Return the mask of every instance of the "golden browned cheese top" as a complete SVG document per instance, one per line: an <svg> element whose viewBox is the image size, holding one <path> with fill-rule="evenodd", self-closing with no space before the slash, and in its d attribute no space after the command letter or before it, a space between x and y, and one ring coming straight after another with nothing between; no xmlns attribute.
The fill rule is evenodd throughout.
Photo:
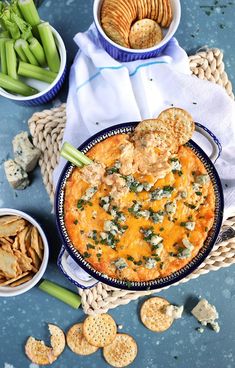
<svg viewBox="0 0 235 368"><path fill-rule="evenodd" d="M214 222L215 200L213 187L204 165L189 147L181 146L176 154L169 156L168 161L171 168L164 178L157 179L155 184L152 176L137 172L128 176L120 173L121 169L116 164L120 158L123 147L130 137L124 133L109 138L99 143L86 154L94 161L103 164L100 171L106 169L106 173L102 180L95 187L95 191L89 200L83 200L85 192L93 186L85 181L80 168L74 168L66 184L64 207L66 229L73 245L95 269L113 278L134 281L147 281L169 275L183 267L195 257L203 245ZM110 192L115 197L118 191L115 202L110 199Z"/></svg>

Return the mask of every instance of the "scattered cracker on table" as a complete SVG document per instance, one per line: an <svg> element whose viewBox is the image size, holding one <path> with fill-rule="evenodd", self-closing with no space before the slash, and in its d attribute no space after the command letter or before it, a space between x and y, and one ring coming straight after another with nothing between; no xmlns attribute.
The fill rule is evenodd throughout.
<svg viewBox="0 0 235 368"><path fill-rule="evenodd" d="M70 327L68 331L66 336L67 344L71 350L75 353L79 355L89 355L95 353L98 349L98 347L91 345L85 338L83 334L83 323L79 323Z"/></svg>
<svg viewBox="0 0 235 368"><path fill-rule="evenodd" d="M64 333L59 327L53 324L48 324L49 331L51 335L51 337L50 342L53 350L53 354L56 356L59 356L63 351L65 347L66 343L66 341Z"/></svg>
<svg viewBox="0 0 235 368"><path fill-rule="evenodd" d="M41 365L48 365L53 363L57 358L53 353L52 349L50 347L46 346L44 342L36 339L32 337L29 337L26 343L25 348L25 352L27 356L33 363Z"/></svg>
<svg viewBox="0 0 235 368"><path fill-rule="evenodd" d="M60 356L63 351L65 347L65 337L63 331L57 326L49 323L48 327L51 335L50 341L51 347L45 345L44 341L38 340L31 336L28 339L25 346L25 352L28 358L35 364L42 365L46 365L51 364Z"/></svg>
<svg viewBox="0 0 235 368"><path fill-rule="evenodd" d="M103 348L103 353L104 357L108 364L109 364L114 367L125 367L132 363L136 357L137 355L138 350L137 345L134 339L130 335L124 334L117 334L115 338L112 343L107 346Z"/></svg>
<svg viewBox="0 0 235 368"><path fill-rule="evenodd" d="M146 327L152 331L157 332L162 332L168 329L172 324L174 320L173 318L166 315L165 310L166 306L170 305L170 303L165 299L158 297L154 297L145 301L142 306L140 312L140 317L142 322Z"/></svg>
<svg viewBox="0 0 235 368"><path fill-rule="evenodd" d="M115 322L111 316L107 314L99 314L101 315L89 316L87 317L83 324L83 334L86 339L90 344L95 346L98 347L103 347L111 343L114 339L117 333L117 327Z"/></svg>

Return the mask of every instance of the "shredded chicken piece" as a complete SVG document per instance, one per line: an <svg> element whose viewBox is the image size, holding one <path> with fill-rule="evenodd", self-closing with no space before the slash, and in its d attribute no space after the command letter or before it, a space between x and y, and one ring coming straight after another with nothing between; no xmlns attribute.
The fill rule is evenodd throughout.
<svg viewBox="0 0 235 368"><path fill-rule="evenodd" d="M102 163L94 162L92 164L84 166L81 170L80 173L82 179L93 186L96 186L100 184L105 173L105 167Z"/></svg>
<svg viewBox="0 0 235 368"><path fill-rule="evenodd" d="M162 151L159 155L155 150L155 136L153 132L150 132L134 137L135 142L134 159L134 164L138 166L138 171L142 174L148 174L153 176L155 181L161 178L164 178L166 174L171 171L171 167L168 160L170 153L166 150Z"/></svg>
<svg viewBox="0 0 235 368"><path fill-rule="evenodd" d="M121 147L121 152L120 159L119 159L121 164L120 173L124 175L130 175L136 172L137 168L135 164L134 166L134 153L135 149L133 143L129 142L131 141L126 140L126 141Z"/></svg>
<svg viewBox="0 0 235 368"><path fill-rule="evenodd" d="M103 181L104 181L105 184L112 187L111 192L110 190L110 195L113 199L113 201L115 204L119 204L120 199L128 193L129 189L126 184L126 182L119 174L115 173L114 174L106 176Z"/></svg>

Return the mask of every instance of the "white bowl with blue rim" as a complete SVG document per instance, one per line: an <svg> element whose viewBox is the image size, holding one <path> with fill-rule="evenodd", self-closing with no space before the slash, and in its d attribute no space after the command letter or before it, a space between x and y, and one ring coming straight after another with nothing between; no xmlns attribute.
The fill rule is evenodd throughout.
<svg viewBox="0 0 235 368"><path fill-rule="evenodd" d="M218 138L208 129L203 125L199 123L195 123L196 127L196 132L202 136L209 144L206 151L208 156L201 147L192 140L185 144L194 152L194 154L198 157L205 167L213 185L215 196L215 219L212 227L202 247L197 255L184 267L168 276L148 281L131 282L124 280L112 278L95 269L83 256L73 244L66 228L64 206L65 192L66 184L75 166L68 162L64 168L61 174L57 185L55 199L55 210L57 227L63 245L60 252L57 263L61 271L67 279L78 287L85 289L90 288L99 282L106 284L115 288L134 291L155 290L174 284L187 276L200 266L201 264L212 250L216 242L222 224L224 204L222 186L217 172L213 164L219 158L222 148ZM107 128L91 137L78 148L81 151L85 154L96 145L109 137L121 134L128 134L132 133L139 122L128 122Z"/></svg>
<svg viewBox="0 0 235 368"><path fill-rule="evenodd" d="M60 69L57 76L51 85L44 82L29 78L21 78L25 83L37 89L40 92L34 95L25 97L25 96L17 95L10 93L0 87L0 95L18 103L18 104L30 106L41 105L47 103L53 99L57 94L61 88L65 79L66 73L66 66L67 56L65 46L63 41L59 33L52 27L51 27L59 53L61 63L60 64Z"/></svg>
<svg viewBox="0 0 235 368"><path fill-rule="evenodd" d="M173 18L169 28L163 30L163 34L164 36L162 41L156 45L150 48L146 49L133 49L124 47L117 44L108 37L104 31L101 25L100 18L100 14L102 6L103 0L94 0L93 9L93 14L94 20L98 33L99 39L102 45L107 52L115 59L124 62L152 58L160 55L168 44L174 35L178 28L180 22L181 14L181 9L180 0L170 0L171 5L172 9Z"/></svg>

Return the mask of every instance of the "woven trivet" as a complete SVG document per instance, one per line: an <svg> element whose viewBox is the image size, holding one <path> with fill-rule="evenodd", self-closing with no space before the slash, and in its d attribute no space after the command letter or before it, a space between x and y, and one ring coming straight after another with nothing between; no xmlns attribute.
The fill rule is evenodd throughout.
<svg viewBox="0 0 235 368"><path fill-rule="evenodd" d="M63 104L58 107L40 112L34 114L29 121L29 126L34 145L40 149L42 153L39 163L41 170L44 184L53 203L54 196L52 178L52 173L59 160L59 155L66 119L66 105ZM85 313L90 314L103 313L112 308L129 303L130 301L151 293L150 291L144 292L133 292L116 289L99 282L97 285L90 289L78 289L82 299L82 305ZM210 271L215 271L223 267L229 266L235 262L235 217L225 221L217 243L210 254L198 269L175 285L186 282ZM219 49L207 49L189 57L190 66L192 73L201 79L205 79L218 84L224 87L231 98L234 98L231 84L224 69L223 54Z"/></svg>

